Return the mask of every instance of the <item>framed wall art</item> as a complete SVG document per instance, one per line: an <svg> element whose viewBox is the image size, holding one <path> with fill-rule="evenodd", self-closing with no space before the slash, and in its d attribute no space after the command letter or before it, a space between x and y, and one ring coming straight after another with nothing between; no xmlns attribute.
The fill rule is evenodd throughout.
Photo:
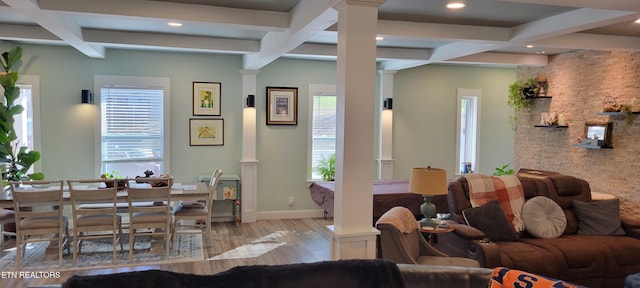
<svg viewBox="0 0 640 288"><path fill-rule="evenodd" d="M298 88L284 87L266 87L267 101L267 114L266 125L297 125L297 96Z"/></svg>
<svg viewBox="0 0 640 288"><path fill-rule="evenodd" d="M193 98L193 115L198 116L198 115L207 116L221 116L221 83L217 82L193 82L192 94Z"/></svg>
<svg viewBox="0 0 640 288"><path fill-rule="evenodd" d="M210 119L190 118L189 123L190 146L219 146L224 145L224 119Z"/></svg>

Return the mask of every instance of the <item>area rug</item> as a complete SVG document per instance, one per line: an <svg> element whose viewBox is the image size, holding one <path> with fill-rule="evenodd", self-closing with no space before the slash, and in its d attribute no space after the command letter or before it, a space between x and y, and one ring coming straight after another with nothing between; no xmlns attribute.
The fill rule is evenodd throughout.
<svg viewBox="0 0 640 288"><path fill-rule="evenodd" d="M25 257L21 258L21 267L16 270L15 259L15 247L6 255L0 259L0 271L55 271L100 269L144 265L152 265L187 262L204 261L202 238L201 234L183 234L176 237L175 246L171 251L170 259L166 259L165 251L160 244L159 249L150 250L151 242L148 237L136 237L133 259L130 263L128 259L128 238L124 236L124 250L120 252L118 247L117 262L112 262L112 243L110 239L104 240L85 241L82 246L82 253L78 254L76 266L72 266L72 248L70 253L64 251L63 260L63 265L59 267L57 252L54 257L45 257L45 251L49 242L36 242L28 244Z"/></svg>

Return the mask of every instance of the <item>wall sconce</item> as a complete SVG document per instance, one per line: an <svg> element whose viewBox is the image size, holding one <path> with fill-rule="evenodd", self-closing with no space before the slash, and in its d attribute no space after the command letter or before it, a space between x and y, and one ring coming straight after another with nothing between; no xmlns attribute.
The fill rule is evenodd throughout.
<svg viewBox="0 0 640 288"><path fill-rule="evenodd" d="M392 110L393 102L393 98L385 98L383 102L383 108L387 110Z"/></svg>
<svg viewBox="0 0 640 288"><path fill-rule="evenodd" d="M89 104L93 104L93 96L91 91L89 90L82 90L81 97L81 102L84 103Z"/></svg>
<svg viewBox="0 0 640 288"><path fill-rule="evenodd" d="M246 99L246 107L255 107L255 95L248 95Z"/></svg>

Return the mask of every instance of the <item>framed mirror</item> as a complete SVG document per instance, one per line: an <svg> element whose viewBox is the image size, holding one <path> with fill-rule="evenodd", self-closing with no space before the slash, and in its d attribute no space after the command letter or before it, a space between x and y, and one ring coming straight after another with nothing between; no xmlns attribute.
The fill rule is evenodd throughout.
<svg viewBox="0 0 640 288"><path fill-rule="evenodd" d="M586 123L585 122L584 138L597 140L598 146L605 147L611 147L611 134L612 122L590 122Z"/></svg>

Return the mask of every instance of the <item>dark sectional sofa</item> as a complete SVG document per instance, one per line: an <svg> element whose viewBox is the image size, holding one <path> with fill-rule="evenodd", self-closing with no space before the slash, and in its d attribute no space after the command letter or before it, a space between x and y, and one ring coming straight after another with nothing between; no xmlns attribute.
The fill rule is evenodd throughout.
<svg viewBox="0 0 640 288"><path fill-rule="evenodd" d="M471 208L469 197L469 186L465 178L461 177L449 183L448 203L453 225L457 228L454 232L439 235L438 248L450 256L473 258L478 261L482 267L492 268L502 266L538 274L590 287L624 287L624 279L628 275L640 272L640 222L621 218L621 226L625 232L624 236L587 235L578 233L580 220L576 213L573 200L583 201L592 203L589 184L586 180L550 172L550 176L544 175L532 177L518 176L523 188L526 200L538 196L548 197L560 206L566 217L566 228L559 238L536 238L524 231L516 241L487 241L483 232L465 224L463 210Z"/></svg>
<svg viewBox="0 0 640 288"><path fill-rule="evenodd" d="M492 269L449 266L397 264L387 260L374 259L372 260L347 260L329 261L283 265L271 265L239 266L214 275L198 275L157 270L142 271L102 275L80 276L74 276L58 287L71 288L135 287L140 288L176 288L180 287L199 288L209 287L226 288L246 287L281 288L297 288L301 287L310 288L338 287L359 288L386 288L453 287L486 288L492 273ZM55 286L29 286L51 288Z"/></svg>

